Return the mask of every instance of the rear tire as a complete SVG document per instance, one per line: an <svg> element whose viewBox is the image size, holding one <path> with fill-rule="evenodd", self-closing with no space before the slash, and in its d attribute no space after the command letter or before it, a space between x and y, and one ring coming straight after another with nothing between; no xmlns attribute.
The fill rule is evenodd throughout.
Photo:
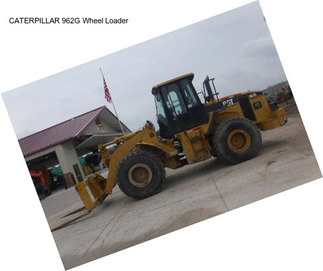
<svg viewBox="0 0 323 271"><path fill-rule="evenodd" d="M123 193L130 197L137 199L142 199L150 196L157 193L161 190L161 186L165 178L165 170L164 166L159 158L155 155L150 152L142 150L134 150L124 157L121 161L118 167L117 172L117 182L119 187Z"/></svg>
<svg viewBox="0 0 323 271"><path fill-rule="evenodd" d="M228 163L233 164L239 163L253 158L259 153L262 144L262 140L260 132L256 125L251 121L249 119L236 117L225 120L218 126L215 132L212 140L214 151L217 157L221 160Z"/></svg>

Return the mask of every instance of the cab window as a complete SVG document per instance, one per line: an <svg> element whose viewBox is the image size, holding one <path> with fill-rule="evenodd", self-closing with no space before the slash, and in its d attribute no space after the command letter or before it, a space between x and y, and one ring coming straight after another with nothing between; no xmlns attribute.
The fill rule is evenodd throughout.
<svg viewBox="0 0 323 271"><path fill-rule="evenodd" d="M160 93L159 93L155 95L155 101L156 109L157 119L165 124L167 124L166 114L165 113Z"/></svg>
<svg viewBox="0 0 323 271"><path fill-rule="evenodd" d="M173 117L183 114L187 112L187 107L186 109L185 103L181 94L178 86L175 82L171 84L162 87L162 92L165 96L166 105L168 109L171 113Z"/></svg>
<svg viewBox="0 0 323 271"><path fill-rule="evenodd" d="M186 101L187 107L190 108L200 104L196 95L195 96L195 91L190 80L186 79L181 81L180 82L180 86L183 92L185 101Z"/></svg>

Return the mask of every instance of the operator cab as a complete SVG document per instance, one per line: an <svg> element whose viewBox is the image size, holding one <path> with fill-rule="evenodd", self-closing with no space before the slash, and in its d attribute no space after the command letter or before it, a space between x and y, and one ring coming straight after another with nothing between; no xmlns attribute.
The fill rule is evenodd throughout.
<svg viewBox="0 0 323 271"><path fill-rule="evenodd" d="M164 138L172 138L177 133L199 126L208 122L208 117L204 107L199 98L192 83L194 74L191 73L178 77L160 84L153 87L152 94L154 95L156 108L157 120L160 130L160 136Z"/></svg>

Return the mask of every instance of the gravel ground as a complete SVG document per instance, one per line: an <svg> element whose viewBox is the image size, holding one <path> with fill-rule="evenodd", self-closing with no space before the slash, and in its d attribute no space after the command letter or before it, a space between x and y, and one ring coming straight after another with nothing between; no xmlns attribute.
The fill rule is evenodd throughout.
<svg viewBox="0 0 323 271"><path fill-rule="evenodd" d="M284 105L289 120L286 125L263 133L263 147L258 157L240 164L231 166L226 165L215 159L211 159L176 170L167 170L167 179L160 193L144 200L136 201L125 196L118 188L114 189L112 194L89 215L70 225L53 233L54 238L65 268L68 269L128 247L167 233L253 202L316 179L322 176L300 117L295 104ZM48 221L51 226L59 221L59 218L69 210L82 206L77 194L72 188L54 194L41 202Z"/></svg>

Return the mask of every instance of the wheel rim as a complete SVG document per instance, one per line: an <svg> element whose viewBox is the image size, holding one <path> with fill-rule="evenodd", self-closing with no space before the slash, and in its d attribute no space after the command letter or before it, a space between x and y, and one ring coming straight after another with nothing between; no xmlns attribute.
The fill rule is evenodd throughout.
<svg viewBox="0 0 323 271"><path fill-rule="evenodd" d="M141 188L146 186L151 182L152 178L152 171L149 166L148 166L145 164L135 164L129 169L128 173L128 177L131 184L137 187Z"/></svg>
<svg viewBox="0 0 323 271"><path fill-rule="evenodd" d="M238 153L242 153L248 150L251 144L251 139L249 133L244 130L240 129L234 129L229 135L227 141L229 148L234 152Z"/></svg>

